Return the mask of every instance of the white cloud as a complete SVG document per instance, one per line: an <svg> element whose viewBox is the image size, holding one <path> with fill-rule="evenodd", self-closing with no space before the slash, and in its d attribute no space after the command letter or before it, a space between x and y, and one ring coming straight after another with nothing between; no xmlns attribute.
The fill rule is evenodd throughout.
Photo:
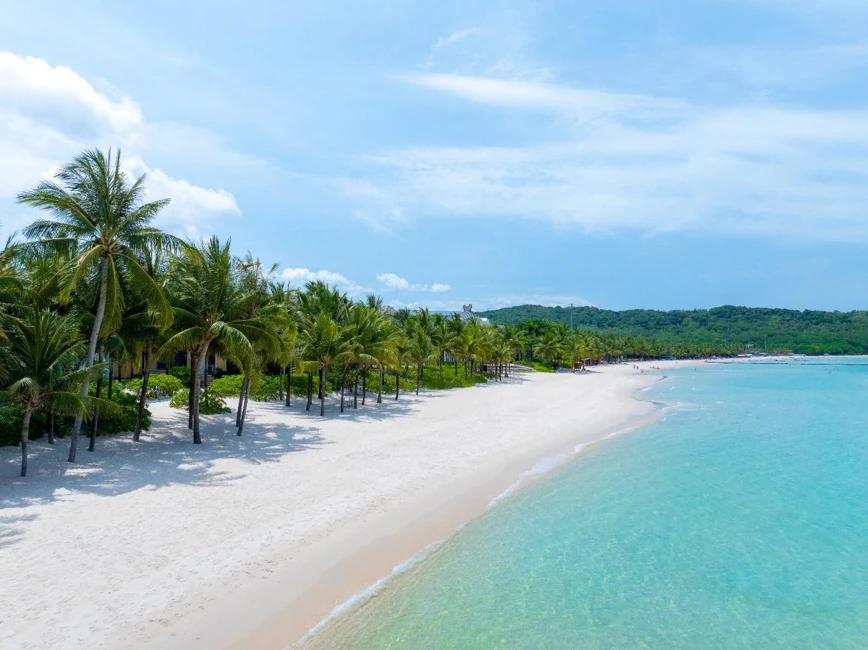
<svg viewBox="0 0 868 650"><path fill-rule="evenodd" d="M377 275L377 279L382 283L386 290L400 292L404 292L413 290L417 290L418 285L411 285L406 279L391 273L386 273L384 274Z"/></svg>
<svg viewBox="0 0 868 650"><path fill-rule="evenodd" d="M240 210L233 195L225 189L210 189L170 175L162 169L149 167L135 151L146 150L161 126L145 122L140 105L130 98L112 91L100 90L68 67L52 65L42 59L19 56L10 52L0 52L0 199L12 197L52 174L54 170L87 147L124 147L124 167L131 174L149 173L148 199L171 198L172 202L160 217L163 225L171 230L185 234L214 216L239 214Z"/></svg>
<svg viewBox="0 0 868 650"><path fill-rule="evenodd" d="M685 108L683 102L637 95L616 94L594 90L574 88L548 83L451 74L411 74L400 77L403 81L480 103L512 108L574 113L588 117L618 113L628 113L634 117L650 118L662 111L670 112Z"/></svg>
<svg viewBox="0 0 868 650"><path fill-rule="evenodd" d="M392 292L422 292L443 293L451 290L451 286L443 283L433 283L432 285L411 283L404 278L392 273L378 274L377 279L382 284L385 291Z"/></svg>
<svg viewBox="0 0 868 650"><path fill-rule="evenodd" d="M282 278L294 286L302 286L308 282L322 281L330 286L335 286L352 297L362 297L372 291L356 282L347 278L342 274L325 270L313 271L306 268L285 268L281 274Z"/></svg>
<svg viewBox="0 0 868 650"><path fill-rule="evenodd" d="M669 100L580 90L544 84L425 75L426 84L469 99L495 105L550 113L560 133L549 142L517 147L422 147L393 150L371 158L379 201L389 201L411 216L428 215L538 219L593 231L635 230L645 232L684 230L838 240L868 240L868 220L862 207L868 203L868 110L820 110L750 106L713 108Z"/></svg>

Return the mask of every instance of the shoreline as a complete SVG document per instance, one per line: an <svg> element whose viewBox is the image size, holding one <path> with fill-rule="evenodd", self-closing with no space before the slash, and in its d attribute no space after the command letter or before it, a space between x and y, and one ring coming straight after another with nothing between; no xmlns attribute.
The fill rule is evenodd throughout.
<svg viewBox="0 0 868 650"><path fill-rule="evenodd" d="M660 408L633 395L662 377L612 365L584 375L533 375L498 384L428 394L319 419L293 405L291 412L270 404L253 404L244 439L226 435L226 423L216 416L204 431L205 445L192 450L178 413L155 407L154 428L139 446L123 438L99 440L96 453L73 467L60 462L65 445L36 445L38 473L24 482L3 478L4 493L0 499L0 529L15 517L14 541L0 546L0 570L12 577L5 589L12 604L0 630L0 648L283 648L295 644L335 609L435 542L443 540L491 506L492 500L532 484L534 464L562 453L569 462L579 445L594 443L619 430L641 427ZM93 554L76 552L71 575L68 550L93 548ZM50 604L59 600L74 603L60 610ZM684 362L661 365L661 369L688 366ZM24 552L35 544L49 551Z"/></svg>
<svg viewBox="0 0 868 650"><path fill-rule="evenodd" d="M556 445L516 457L469 478L419 494L413 500L397 509L368 520L335 537L325 547L302 554L296 561L297 566L287 567L269 588L259 588L255 594L247 593L221 603L219 608L165 645L165 639L153 649L180 650L191 647L220 648L224 650L277 649L293 650L304 647L317 633L358 602L374 595L400 573L424 558L462 528L500 502L530 487L551 472L571 462L592 446L651 424L664 417L670 405L640 398L640 394L666 378L646 369L646 374L623 373L624 367L614 366L594 372L615 371L643 381L621 396L643 410L612 422L608 426L565 436ZM258 612L259 624L254 627L242 623L241 634L236 624L225 623L239 608ZM552 460L551 467L536 472L537 465ZM680 362L679 367L689 367L698 363ZM660 367L664 370L677 366L673 363Z"/></svg>

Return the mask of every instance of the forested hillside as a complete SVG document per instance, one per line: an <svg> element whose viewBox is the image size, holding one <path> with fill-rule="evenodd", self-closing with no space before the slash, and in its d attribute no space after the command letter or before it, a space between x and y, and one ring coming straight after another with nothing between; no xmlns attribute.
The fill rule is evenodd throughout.
<svg viewBox="0 0 868 650"><path fill-rule="evenodd" d="M784 350L808 354L857 354L868 353L868 311L832 312L722 306L706 310L679 311L631 310L618 312L591 307L577 307L572 309L572 318L574 326L606 333L664 339L673 342L720 343L753 345L759 350ZM571 315L570 307L545 307L531 304L478 313L495 324L515 324L536 320L569 324Z"/></svg>

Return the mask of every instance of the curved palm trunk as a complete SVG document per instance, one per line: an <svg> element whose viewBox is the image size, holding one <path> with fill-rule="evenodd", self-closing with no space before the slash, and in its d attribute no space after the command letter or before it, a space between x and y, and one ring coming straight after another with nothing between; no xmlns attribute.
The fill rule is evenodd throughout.
<svg viewBox="0 0 868 650"><path fill-rule="evenodd" d="M149 368L151 363L152 345L149 340L147 346L143 363L143 368L142 387L140 392L137 419L133 437L133 442L139 442L143 418L143 414L146 403L146 396L148 387L150 372Z"/></svg>
<svg viewBox="0 0 868 650"><path fill-rule="evenodd" d="M325 381L327 369L327 366L324 365L320 370L320 408L320 415L324 417L325 386Z"/></svg>
<svg viewBox="0 0 868 650"><path fill-rule="evenodd" d="M193 379L193 395L192 400L193 404L191 410L193 414L193 444L201 444L199 409L200 395L199 396L200 380L200 376L198 369L202 367L205 361L210 341L207 341L203 346L200 352L195 366L192 373Z"/></svg>
<svg viewBox="0 0 868 650"><path fill-rule="evenodd" d="M246 388L246 391L242 391L243 409L240 409L240 424L238 428L237 435L241 436L246 419L246 415L249 401L250 383L248 380Z"/></svg>
<svg viewBox="0 0 868 650"><path fill-rule="evenodd" d="M95 443L99 419L99 409L95 407L90 424L90 433L88 451L93 452L95 449ZM101 370L97 380L96 391L95 395L97 399L102 398L102 393L104 378L104 370ZM105 357L104 348L104 344L101 344L99 353L100 355L100 363Z"/></svg>
<svg viewBox="0 0 868 650"><path fill-rule="evenodd" d="M239 395L239 401L236 413L236 427L242 427L242 413L244 404L245 396L249 386L249 373L245 372L242 383Z"/></svg>
<svg viewBox="0 0 868 650"><path fill-rule="evenodd" d="M100 283L97 309L89 341L85 367L90 369L93 365L99 334L105 313L107 296L108 272L108 257L102 257L100 261ZM75 462L78 438L83 420L83 416L79 413L75 419L71 432L68 462ZM90 376L88 373L84 379L80 395L86 400L89 393Z"/></svg>
<svg viewBox="0 0 868 650"><path fill-rule="evenodd" d="M27 453L27 449L29 437L29 430L31 418L33 410L33 405L31 401L28 401L23 420L21 434L21 452L22 456L20 476L25 478L27 470L27 464L28 458Z"/></svg>

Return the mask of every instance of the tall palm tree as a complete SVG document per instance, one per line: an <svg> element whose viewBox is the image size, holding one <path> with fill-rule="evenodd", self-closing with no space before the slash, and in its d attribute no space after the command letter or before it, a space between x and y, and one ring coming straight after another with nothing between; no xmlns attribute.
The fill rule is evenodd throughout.
<svg viewBox="0 0 868 650"><path fill-rule="evenodd" d="M302 332L303 352L305 359L318 373L320 385L319 397L320 401L320 415L324 417L325 411L324 403L327 390L325 384L328 370L333 364L343 360L346 352L345 331L326 313L320 313L315 318Z"/></svg>
<svg viewBox="0 0 868 650"><path fill-rule="evenodd" d="M250 339L269 334L261 321L251 315L251 306L259 299L239 281L238 266L230 251L230 240L223 245L215 236L206 242L186 247L170 268L169 288L175 319L175 332L161 348L161 355L183 350L193 350L191 374L191 412L194 444L201 444L199 409L201 374L211 346L215 343L225 350L233 350L237 356L252 356L253 350Z"/></svg>
<svg viewBox="0 0 868 650"><path fill-rule="evenodd" d="M177 248L179 241L151 226L154 217L169 203L169 198L145 203L145 175L131 181L121 169L121 154L91 149L83 152L56 173L54 180L42 182L33 189L18 195L19 202L37 207L49 213L51 218L37 220L25 229L23 234L31 240L26 246L42 251L64 255L70 260L66 295L71 293L84 281L94 283L96 298L95 316L89 337L85 365L88 369L93 365L100 334L106 322L116 329L123 307L122 277L126 276L152 300L156 312L169 318L169 306L158 287L139 262L138 254L146 248ZM75 418L70 439L69 463L75 461L77 443L83 417L80 412ZM81 389L83 399L89 392L90 374L86 374Z"/></svg>
<svg viewBox="0 0 868 650"><path fill-rule="evenodd" d="M87 416L89 400L77 392L78 385L89 377L94 368L78 368L87 349L79 336L77 319L73 316L61 316L47 310L24 307L20 316L7 318L6 331L9 346L3 350L4 366L9 372L9 381L4 391L0 392L0 400L6 403L17 403L23 405L25 409L21 433L21 477L26 476L27 470L29 429L32 415L38 409L47 407L58 413L67 413L82 417Z"/></svg>
<svg viewBox="0 0 868 650"><path fill-rule="evenodd" d="M416 395L418 395L424 366L437 358L437 350L431 340L431 338L423 327L417 326L411 332L409 336L409 347L408 352L410 358L416 367Z"/></svg>

